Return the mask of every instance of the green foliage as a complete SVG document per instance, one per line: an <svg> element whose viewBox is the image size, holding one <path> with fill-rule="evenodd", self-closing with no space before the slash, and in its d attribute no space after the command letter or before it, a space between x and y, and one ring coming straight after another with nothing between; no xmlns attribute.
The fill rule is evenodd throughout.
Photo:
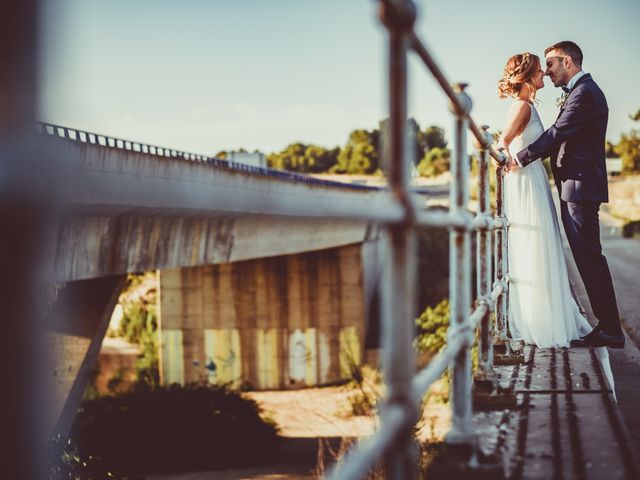
<svg viewBox="0 0 640 480"><path fill-rule="evenodd" d="M627 221L622 228L622 236L625 238L633 238L640 233L640 221Z"/></svg>
<svg viewBox="0 0 640 480"><path fill-rule="evenodd" d="M142 354L137 364L137 381L146 383L151 386L159 384L159 337L157 313L157 279L155 271L139 275L133 274L128 276L128 283L126 288L119 298L119 302L123 310L123 317L117 331L110 333L125 338L128 342L136 344L140 347Z"/></svg>
<svg viewBox="0 0 640 480"><path fill-rule="evenodd" d="M450 161L451 153L448 148L434 147L428 151L418 165L418 171L421 176L429 177L436 176L450 170Z"/></svg>
<svg viewBox="0 0 640 480"><path fill-rule="evenodd" d="M417 169L420 176L430 177L439 175L450 170L450 162L451 152L447 147L447 141L444 135L444 131L441 127L435 126L429 126L425 131L420 131L418 126L418 132L416 138L417 151L416 156Z"/></svg>
<svg viewBox="0 0 640 480"><path fill-rule="evenodd" d="M377 413L379 405L382 399L380 393L382 386L382 377L379 371L365 365L350 364L351 374L351 379L346 386L348 393L347 400L349 404L350 411L348 413L355 416L367 416L374 417Z"/></svg>
<svg viewBox="0 0 640 480"><path fill-rule="evenodd" d="M630 118L635 121L640 121L640 110L638 110L634 115L630 115Z"/></svg>
<svg viewBox="0 0 640 480"><path fill-rule="evenodd" d="M268 458L277 435L276 428L260 417L260 409L255 402L225 388L201 385L158 387L152 388L139 384L136 389L130 392L83 402L74 421L70 436L71 442L78 444L77 455L82 458L97 457L116 471L131 473L183 469L193 470L219 468L245 464Z"/></svg>
<svg viewBox="0 0 640 480"><path fill-rule="evenodd" d="M127 480L128 477L117 475L110 471L103 462L92 456L83 456L79 454L77 444L69 440L65 440L59 435L50 440L48 446L48 457L49 461L48 470L48 480Z"/></svg>
<svg viewBox="0 0 640 480"><path fill-rule="evenodd" d="M450 311L448 298L433 307L427 307L416 321L419 333L415 341L415 345L418 351L434 354L438 353L446 345L446 336L449 323L449 315Z"/></svg>
<svg viewBox="0 0 640 480"><path fill-rule="evenodd" d="M629 134L622 134L619 143L614 147L614 151L622 160L622 170L625 172L640 171L640 131L633 129Z"/></svg>
<svg viewBox="0 0 640 480"><path fill-rule="evenodd" d="M316 145L300 143L292 143L281 151L272 153L267 156L268 166L272 168L307 173L321 173L326 172L342 174L381 174L383 154L382 138L381 132L385 131L388 125L388 119L384 119L380 123L378 128L372 130L360 129L353 130L349 135L346 145L342 148L329 149ZM431 126L422 132L417 121L412 118L408 120L408 127L415 138L415 154L413 159L416 165L424 161L429 152L433 151L429 157L429 161L436 165L430 169L426 163L423 169L426 175L434 175L447 170L450 153L447 147L444 131L441 127ZM226 157L226 152L220 152L217 156L222 158Z"/></svg>
<svg viewBox="0 0 640 480"><path fill-rule="evenodd" d="M335 173L364 174L372 174L378 170L380 158L379 145L379 129L375 129L371 131L361 129L353 131L350 135L347 144L340 152L337 159L337 165L331 170Z"/></svg>
<svg viewBox="0 0 640 480"><path fill-rule="evenodd" d="M267 162L269 167L279 169L307 173L317 173L326 172L338 163L339 148L327 149L323 147L315 145L309 145L301 143L294 143L289 145L279 153L272 153L267 156Z"/></svg>
<svg viewBox="0 0 640 480"><path fill-rule="evenodd" d="M444 149L447 147L447 142L444 135L444 129L440 127L436 126L430 126L423 132L424 143L423 147L425 151L428 151L435 148Z"/></svg>

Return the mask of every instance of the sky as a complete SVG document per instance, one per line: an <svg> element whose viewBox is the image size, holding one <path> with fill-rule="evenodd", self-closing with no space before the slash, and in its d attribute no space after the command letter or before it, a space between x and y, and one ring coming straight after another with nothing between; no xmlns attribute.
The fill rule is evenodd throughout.
<svg viewBox="0 0 640 480"><path fill-rule="evenodd" d="M357 128L373 129L387 114L386 32L377 18L375 0L44 0L39 120L93 132L208 155L231 149L278 151L294 142L312 143L330 147L345 145L350 132ZM603 89L610 105L608 139L615 142L635 125L629 116L640 109L640 27L640 0L540 0L533 2L450 0L418 0L417 31L451 82L469 82L468 91L475 103L471 114L478 124L488 124L492 130L502 129L508 101L498 99L496 83L509 56L526 50L543 57L545 47L561 40L573 40L581 46L584 56L583 67ZM450 132L453 120L446 99L427 70L413 54L409 57L409 112L423 128L435 124ZM545 78L546 87L538 92L539 110L543 123L549 127L559 112L554 100L562 93Z"/></svg>

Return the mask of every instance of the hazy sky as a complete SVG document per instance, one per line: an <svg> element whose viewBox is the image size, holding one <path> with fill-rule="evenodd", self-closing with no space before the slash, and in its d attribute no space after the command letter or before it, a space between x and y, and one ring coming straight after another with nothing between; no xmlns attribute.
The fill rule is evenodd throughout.
<svg viewBox="0 0 640 480"><path fill-rule="evenodd" d="M46 0L42 58L42 97L40 119L57 124L205 154L241 147L272 152L296 141L330 146L343 145L354 128L374 128L386 114L386 33L376 17L377 2L370 0ZM533 2L450 0L418 0L419 17L415 26L452 82L467 81L474 103L473 118L500 130L508 102L498 100L495 86L509 55L527 50L542 56L546 46L568 38L579 43L586 57L583 66L603 88L610 106L608 138L613 141L634 126L628 115L640 109L640 27L640 0L540 0ZM425 68L411 56L409 111L423 128L434 123L450 130L451 120L446 101ZM541 118L548 127L559 111L554 102L561 92L546 79L547 86L539 92Z"/></svg>

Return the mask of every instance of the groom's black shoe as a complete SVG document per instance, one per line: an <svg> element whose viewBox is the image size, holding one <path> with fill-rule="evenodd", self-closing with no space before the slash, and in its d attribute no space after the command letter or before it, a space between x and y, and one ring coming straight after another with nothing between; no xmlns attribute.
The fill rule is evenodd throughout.
<svg viewBox="0 0 640 480"><path fill-rule="evenodd" d="M596 325L593 329L592 331L585 335L580 337L580 340L588 340L588 339L596 334L599 329L600 331L600 326L598 325Z"/></svg>
<svg viewBox="0 0 640 480"><path fill-rule="evenodd" d="M614 334L605 333L602 329L593 329L595 330L588 335L583 339L571 341L571 347L599 347L622 348L624 347L625 339L624 334L621 332Z"/></svg>

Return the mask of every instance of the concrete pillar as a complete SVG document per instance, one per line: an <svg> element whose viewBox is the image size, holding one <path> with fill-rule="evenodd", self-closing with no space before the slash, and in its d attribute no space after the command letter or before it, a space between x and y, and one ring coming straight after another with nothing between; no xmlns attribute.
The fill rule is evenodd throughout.
<svg viewBox="0 0 640 480"><path fill-rule="evenodd" d="M50 356L49 385L47 391L51 393L48 397L49 409L49 430L66 437L70 430L84 392L93 374L102 342L108 327L111 316L126 281L126 275L118 275L68 283L62 287L55 303L44 324L45 340Z"/></svg>
<svg viewBox="0 0 640 480"><path fill-rule="evenodd" d="M228 264L160 271L159 311L161 335L161 379L163 383L202 381L217 383L246 384L257 389L293 388L334 383L349 376L351 363L360 364L363 357L365 308L361 244L302 254L266 258Z"/></svg>

